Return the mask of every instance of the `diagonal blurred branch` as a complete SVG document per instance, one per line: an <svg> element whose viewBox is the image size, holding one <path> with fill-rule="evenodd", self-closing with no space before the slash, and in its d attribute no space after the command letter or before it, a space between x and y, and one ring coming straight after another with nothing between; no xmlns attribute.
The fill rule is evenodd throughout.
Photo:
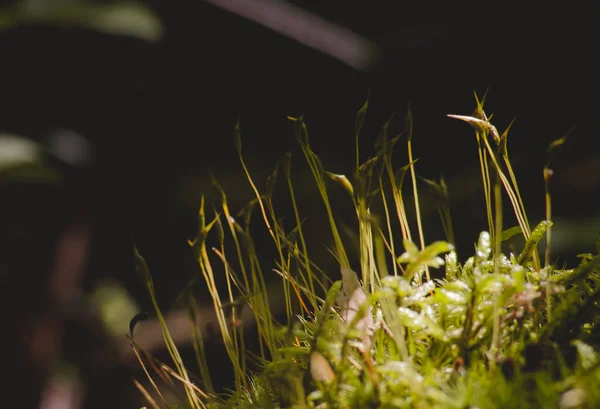
<svg viewBox="0 0 600 409"><path fill-rule="evenodd" d="M283 0L205 0L209 3L269 28L274 31L291 38L305 45L337 59L354 68L362 71L374 65L378 56L377 47L367 39L348 29L328 21L316 15Z"/></svg>

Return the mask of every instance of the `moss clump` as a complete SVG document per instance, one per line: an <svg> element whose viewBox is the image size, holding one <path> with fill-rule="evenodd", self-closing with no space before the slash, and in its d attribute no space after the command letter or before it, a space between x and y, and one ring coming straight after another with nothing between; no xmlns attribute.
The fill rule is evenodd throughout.
<svg viewBox="0 0 600 409"><path fill-rule="evenodd" d="M506 148L508 132L499 133L483 111L483 103L476 98L477 107L471 116L450 115L471 124L475 132L489 227L476 240L475 254L461 262L455 250L445 183L428 181L440 198L440 217L448 239L426 244L420 220L418 187L412 148L412 115L408 110L403 134L391 137L385 124L376 143L376 155L360 164L359 137L369 101L359 110L356 121L356 166L351 177L328 172L310 147L304 118L292 118L295 136L312 173L328 217L332 244L331 252L340 266L338 280L333 282L313 262L308 252L291 176L291 155L286 155L270 177L262 194L252 179L243 160L239 123L234 130L234 144L256 197L239 215L233 217L227 204L227 196L215 181L222 198L219 213L207 221L203 202L200 207L198 236L190 243L212 297L223 342L235 375L235 390L225 396L214 393L200 335L194 339L202 379L194 385L155 302L156 310L176 369L159 366L159 372L182 381L188 407L259 408L363 408L367 407L430 408L559 408L594 407L600 405L600 359L597 354L600 287L600 255L582 254L580 266L563 270L550 263L549 247L539 256L539 242L551 240L549 178L545 178L547 219L530 226ZM272 274L279 274L287 321L284 325L275 321L263 268L255 252L249 225L253 213L262 218L278 254ZM333 181L345 189L355 208L359 261L353 272L328 191ZM280 172L294 210L294 226L286 226L277 218L273 198L274 187ZM256 354L246 351L240 318L244 314L251 317L259 341ZM397 169L392 165L392 152L402 140L407 144L408 164ZM136 250L137 265L154 301L154 287L146 264ZM515 234L523 235L525 246L518 252L506 252L505 241ZM502 202L508 198L518 226L505 228ZM226 275L226 289L217 289L214 274L215 258ZM414 205L417 231L412 232L405 208ZM411 200L405 200L405 178L410 186ZM209 245L209 232L215 231L214 241ZM372 209L383 209L378 218ZM160 406L147 394L153 406Z"/></svg>

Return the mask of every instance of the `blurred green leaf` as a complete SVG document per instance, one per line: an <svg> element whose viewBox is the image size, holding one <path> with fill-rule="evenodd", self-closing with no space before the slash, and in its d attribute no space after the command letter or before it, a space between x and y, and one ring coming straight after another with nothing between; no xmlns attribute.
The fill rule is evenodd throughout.
<svg viewBox="0 0 600 409"><path fill-rule="evenodd" d="M22 0L13 6L0 10L0 30L21 24L29 24L33 23L48 24L71 27L80 27L115 35L132 37L149 42L158 42L164 35L164 26L154 11L139 1L124 1L111 4L100 4L86 0Z"/></svg>
<svg viewBox="0 0 600 409"><path fill-rule="evenodd" d="M129 330L132 337L135 324L143 319L141 314L135 314L140 310L135 301L122 284L115 280L107 279L102 279L95 287L91 295L91 298L98 312L105 329L108 333L116 339L120 338L127 331L128 325L128 317L135 316L129 323Z"/></svg>
<svg viewBox="0 0 600 409"><path fill-rule="evenodd" d="M0 133L0 171L19 165L26 164L40 163L43 158L43 146L23 136L7 133Z"/></svg>

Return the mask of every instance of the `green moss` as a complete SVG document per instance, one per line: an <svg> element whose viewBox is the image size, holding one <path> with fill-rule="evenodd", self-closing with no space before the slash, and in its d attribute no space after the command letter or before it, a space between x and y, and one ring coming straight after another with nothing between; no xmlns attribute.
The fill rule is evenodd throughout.
<svg viewBox="0 0 600 409"><path fill-rule="evenodd" d="M451 116L470 123L475 130L490 231L480 233L473 256L464 259L455 253L445 183L424 180L441 198L438 212L448 240L427 244L421 228L415 160L412 156L412 116L408 112L404 134L389 140L386 123L377 142L377 155L358 165L351 176L329 173L308 143L308 130L303 118L292 118L294 133L312 173L328 217L327 233L333 244L331 252L341 266L339 280L331 284L308 254L301 218L296 203L288 153L281 162L283 176L295 213L294 224L286 227L277 217L273 197L277 168L266 183L266 192L262 194L244 164L239 122L235 125L234 144L256 196L244 214L232 217L223 190L220 213L208 224L201 205L199 237L190 242L212 295L223 340L235 372L236 388L227 396L214 396L205 367L201 373L205 381L194 388L185 382L190 379L164 324L165 339L185 384L189 407L259 408L505 408L594 407L600 404L600 358L597 353L600 288L600 255L583 255L579 267L564 270L550 264L547 250L543 265L537 252L541 239L549 236L553 222L544 219L531 229L506 148L507 130L500 134L488 119L478 98L473 116ZM248 224L254 208L262 219L277 250L276 271L282 277L281 286L288 321L284 326L276 322L269 305L264 271L257 258ZM347 192L356 210L356 233L360 257L360 274L352 272L329 191L332 183L339 183ZM244 307L251 310L260 343L257 357L245 350L242 327L235 325ZM407 217L403 181L409 173L418 230L418 240L414 240ZM228 290L216 289L210 252L217 253L226 271ZM523 234L526 242L518 254L503 253L503 242L515 234ZM406 143L408 165L396 169L392 163L392 152L403 139ZM519 226L503 227L502 201L508 198ZM357 159L360 132L369 105L365 103L356 118ZM154 299L154 288L145 264L137 254L138 265ZM235 248L225 248L225 226L229 229ZM207 244L208 233L218 228L218 243ZM236 291L244 295L245 307L236 301ZM230 315L224 313L226 303L234 306ZM200 338L195 351L203 351ZM382 214L375 215L374 208L383 209ZM249 364L260 370L248 372ZM550 206L548 186L545 201Z"/></svg>

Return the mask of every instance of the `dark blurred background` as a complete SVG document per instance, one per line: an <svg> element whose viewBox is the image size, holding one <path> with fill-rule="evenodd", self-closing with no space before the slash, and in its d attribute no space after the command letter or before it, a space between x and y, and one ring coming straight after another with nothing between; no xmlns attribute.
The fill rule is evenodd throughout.
<svg viewBox="0 0 600 409"><path fill-rule="evenodd" d="M285 0L305 12L287 15L271 14L276 1L159 1L132 2L60 0L3 1L0 18L0 284L5 335L3 397L27 407L135 407L144 404L130 378L145 379L134 360L122 356L128 321L138 312L153 309L132 263L132 238L148 262L157 284L159 302L168 309L198 270L186 241L195 235L197 210L203 193L210 204L216 197L210 183L210 170L225 187L234 213L252 198L232 144L232 128L239 115L245 157L256 181L262 182L285 152L293 150L303 214L310 220L315 238L325 226L321 206L301 161L287 116L304 114L313 147L331 172L350 174L354 160L354 116L370 92L370 105L361 139L363 159L374 153L373 144L381 126L395 112L394 129L400 129L409 101L415 122L414 149L419 175L437 180L443 175L450 189L451 209L459 252L464 261L486 223L475 140L468 125L446 117L446 113L470 114L475 106L473 91L487 95L486 109L501 132L516 117L509 139L509 149L532 225L544 219L543 171L548 143L570 131L568 142L551 163L555 173L552 183L555 222L553 258L560 265L577 263L576 254L594 251L600 224L596 195L600 192L600 153L598 145L600 6L578 1L522 9L500 2L472 4L374 1L365 2ZM313 42L290 38L288 30L299 25L294 16L346 27L358 36L331 35L305 24L302 34ZM363 46L352 64L313 47L316 41L338 51L360 37ZM444 239L433 204L424 202L426 241ZM270 29L235 12L235 8L275 18L278 29ZM269 262L269 241L257 244ZM107 316L114 321L113 334L102 323ZM405 151L400 151L396 164L406 164ZM22 383L27 392L7 389ZM200 288L200 303L209 302Z"/></svg>

